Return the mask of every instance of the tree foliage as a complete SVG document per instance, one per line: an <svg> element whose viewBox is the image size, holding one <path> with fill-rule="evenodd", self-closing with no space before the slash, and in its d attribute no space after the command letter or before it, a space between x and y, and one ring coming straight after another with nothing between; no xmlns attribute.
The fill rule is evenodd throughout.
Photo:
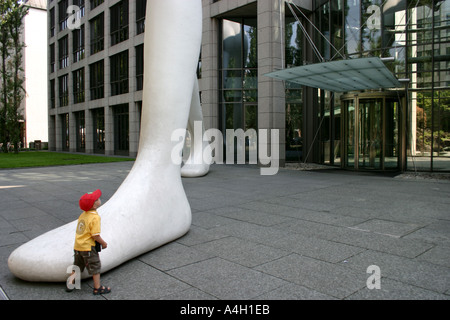
<svg viewBox="0 0 450 320"><path fill-rule="evenodd" d="M24 43L21 36L23 29L23 19L28 12L29 7L22 4L22 1L6 0L0 1L0 73L1 77L0 88L0 144L3 152L8 152L8 146L13 144L15 152L18 152L20 140L20 129L19 122L23 117L19 108L25 95L24 82L25 81L22 67Z"/></svg>

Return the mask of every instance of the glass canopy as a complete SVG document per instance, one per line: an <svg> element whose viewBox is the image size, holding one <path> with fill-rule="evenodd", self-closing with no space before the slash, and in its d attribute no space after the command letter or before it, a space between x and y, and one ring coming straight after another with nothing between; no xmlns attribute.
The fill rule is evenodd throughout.
<svg viewBox="0 0 450 320"><path fill-rule="evenodd" d="M363 58L333 61L307 65L285 69L265 74L266 76L281 80L293 82L303 85L337 92L358 91L356 90L387 88L396 88L403 87L396 77L388 70L379 57L371 57L369 58Z"/></svg>

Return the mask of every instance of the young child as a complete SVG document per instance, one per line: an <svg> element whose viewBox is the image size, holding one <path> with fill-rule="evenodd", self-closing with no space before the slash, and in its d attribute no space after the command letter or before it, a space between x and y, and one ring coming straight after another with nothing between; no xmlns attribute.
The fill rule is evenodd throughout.
<svg viewBox="0 0 450 320"><path fill-rule="evenodd" d="M82 273L86 267L89 273L93 278L94 286L93 295L105 294L111 292L111 289L100 285L100 275L101 263L99 254L95 247L97 241L103 249L107 248L107 244L100 235L101 227L101 219L96 210L101 204L101 190L97 189L96 191L84 194L79 201L80 208L84 211L79 217L76 232L74 251L74 265L78 266Z"/></svg>

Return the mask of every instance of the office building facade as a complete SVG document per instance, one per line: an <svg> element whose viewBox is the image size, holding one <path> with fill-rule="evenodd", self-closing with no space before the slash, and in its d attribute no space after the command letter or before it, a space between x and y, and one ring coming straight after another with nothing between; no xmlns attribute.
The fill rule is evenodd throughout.
<svg viewBox="0 0 450 320"><path fill-rule="evenodd" d="M409 170L450 171L449 42L450 28L448 22L450 11L448 1L365 0L291 0L203 0L203 38L198 72L205 128L217 128L225 134L227 129L248 131L264 129L279 131L279 141L268 141L277 149L281 166L287 162L312 162L356 170ZM138 150L142 89L143 55L146 1L52 0L48 3L49 117L49 150L135 156ZM397 88L380 88L375 85L365 90L338 92L276 79L267 76L270 72L321 63L378 56L394 76L402 81ZM255 147L250 138L244 143L247 151ZM76 9L70 15L69 5Z"/></svg>

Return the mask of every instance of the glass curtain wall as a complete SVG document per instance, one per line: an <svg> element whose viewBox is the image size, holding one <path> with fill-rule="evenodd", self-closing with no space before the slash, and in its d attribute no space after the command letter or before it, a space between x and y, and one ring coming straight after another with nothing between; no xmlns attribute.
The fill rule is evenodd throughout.
<svg viewBox="0 0 450 320"><path fill-rule="evenodd" d="M286 122L285 126L286 130L286 161L292 161L299 162L303 160L302 154L303 150L303 138L302 134L303 122L303 94L301 85L290 82L285 82L286 116ZM286 68L303 65L303 47L304 35L299 22L293 17L286 17L285 28L285 58Z"/></svg>
<svg viewBox="0 0 450 320"><path fill-rule="evenodd" d="M257 20L252 18L229 20L223 18L221 25L221 56L220 79L220 91L221 129L224 135L224 143L226 143L226 129L241 129L245 131L252 129L257 130L257 84L258 80L257 67ZM256 141L250 141L247 138L245 147L247 154L250 148L256 148ZM234 147L236 157L236 148L240 147L235 142Z"/></svg>
<svg viewBox="0 0 450 320"><path fill-rule="evenodd" d="M322 34L316 33L315 38L315 42L319 50L321 56L315 56L315 62L330 61L342 59L343 56L355 51L359 44L355 39L360 35L354 27L357 20L359 26L359 16L353 7L357 2L353 1L344 8L344 1L340 0L336 1L322 2L322 5L316 10L314 19L316 25L320 30ZM340 165L341 161L341 147L340 138L341 132L340 101L340 94L323 90L317 90L317 118L318 128L316 136L320 144L319 158L321 163L332 165ZM344 11L350 13L345 21Z"/></svg>
<svg viewBox="0 0 450 320"><path fill-rule="evenodd" d="M318 2L314 14L315 25L320 28L323 36L315 32L315 41L325 61L346 58L373 57L395 57L394 61L385 64L398 79L404 79L408 102L404 105L398 102L392 102L393 114L398 114L406 118L407 160L407 169L412 170L450 171L450 75L449 71L450 61L450 0L335 0ZM335 145L340 143L336 136L339 122L338 99L328 99L329 93L318 90L318 123L327 128L320 127L321 159L324 163L332 163L339 159L339 149ZM345 139L350 138L345 122L343 130L347 135Z"/></svg>
<svg viewBox="0 0 450 320"><path fill-rule="evenodd" d="M450 75L449 71L450 61L450 0L442 1L436 0L434 1L409 1L407 10L408 18L407 30L408 48L408 62L410 83L409 128L408 168L416 170L450 171Z"/></svg>

